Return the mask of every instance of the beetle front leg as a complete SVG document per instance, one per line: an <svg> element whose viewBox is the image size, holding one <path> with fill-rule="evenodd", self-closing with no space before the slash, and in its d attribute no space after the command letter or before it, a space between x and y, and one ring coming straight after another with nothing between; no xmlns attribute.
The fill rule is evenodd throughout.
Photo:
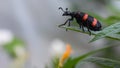
<svg viewBox="0 0 120 68"><path fill-rule="evenodd" d="M71 17L69 20L68 26L70 26L71 21L73 21L74 17Z"/></svg>
<svg viewBox="0 0 120 68"><path fill-rule="evenodd" d="M68 22L68 27L69 27L72 20L70 18ZM65 30L68 31L68 29Z"/></svg>
<svg viewBox="0 0 120 68"><path fill-rule="evenodd" d="M66 20L67 21L63 24L59 25L59 27L64 26L62 25L66 25L66 24L69 20L70 19Z"/></svg>
<svg viewBox="0 0 120 68"><path fill-rule="evenodd" d="M68 22L68 28L71 24L71 20L72 22L74 18L72 17L71 17ZM66 31L68 30L67 28Z"/></svg>

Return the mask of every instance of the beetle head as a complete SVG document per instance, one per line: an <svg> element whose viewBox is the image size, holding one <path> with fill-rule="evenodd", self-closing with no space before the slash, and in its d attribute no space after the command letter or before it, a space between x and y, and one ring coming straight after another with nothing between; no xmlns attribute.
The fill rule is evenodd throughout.
<svg viewBox="0 0 120 68"><path fill-rule="evenodd" d="M60 9L64 12L62 16L71 16L71 12L67 10L69 9L67 7L65 11L64 11L62 7L59 7L59 9Z"/></svg>

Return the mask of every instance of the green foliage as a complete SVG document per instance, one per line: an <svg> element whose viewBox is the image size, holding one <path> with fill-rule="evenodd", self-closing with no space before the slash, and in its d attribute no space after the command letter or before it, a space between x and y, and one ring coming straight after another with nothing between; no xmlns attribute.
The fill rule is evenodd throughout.
<svg viewBox="0 0 120 68"><path fill-rule="evenodd" d="M102 21L102 25L107 25L107 27L103 26L104 27L106 27L101 29L103 30L96 32L91 32L93 33L91 34L96 36L89 42L92 42L102 38L108 38L118 40L120 40L120 14L119 16L120 12L116 11L113 11L114 14L110 16L109 16L106 18L103 17L97 14L91 12L87 12L88 14L94 17L100 21L101 23ZM78 26L74 25L74 28L73 26L71 27L63 26L61 27L69 30L72 30L78 32L85 33L86 34L90 34L87 32L83 32ZM75 22L71 22L75 24L76 22L74 21Z"/></svg>
<svg viewBox="0 0 120 68"><path fill-rule="evenodd" d="M118 34L120 31L120 23L116 23L112 25L108 27L107 27L101 31L96 32L92 31L91 30L92 35L96 35L95 36L90 42L92 42L105 37L108 38L116 40L120 40L120 34ZM72 27L74 26L69 27L65 26L60 27L63 28L74 31L79 32L86 34L89 34L89 32L83 32L82 29L81 31L79 27L74 27L76 26Z"/></svg>
<svg viewBox="0 0 120 68"><path fill-rule="evenodd" d="M52 67L54 68L58 68L59 60L59 58L57 57L53 59L52 62Z"/></svg>
<svg viewBox="0 0 120 68"><path fill-rule="evenodd" d="M14 52L16 46L23 46L24 47L23 43L20 39L16 38L14 38L13 41L5 45L4 44L4 48L9 55L13 58L17 57L16 56L15 50Z"/></svg>
<svg viewBox="0 0 120 68"><path fill-rule="evenodd" d="M59 59L56 55L55 58L54 56L50 63L50 65L46 65L45 68L58 68L59 63Z"/></svg>
<svg viewBox="0 0 120 68"><path fill-rule="evenodd" d="M109 38L120 40L120 34L118 34L120 31L120 23L116 23L112 25L107 27L100 31L99 32L99 33L95 35L95 37L90 41L92 42L105 37L111 37Z"/></svg>
<svg viewBox="0 0 120 68"><path fill-rule="evenodd" d="M99 65L107 68L120 68L120 61L110 59L106 58L93 57L90 57L84 60L86 62L91 62Z"/></svg>
<svg viewBox="0 0 120 68"><path fill-rule="evenodd" d="M75 68L76 66L79 62L83 62L83 60L92 55L98 52L103 51L111 47L112 47L114 46L110 46L106 47L92 51L89 52L76 58L69 58L65 64L64 64L63 68Z"/></svg>
<svg viewBox="0 0 120 68"><path fill-rule="evenodd" d="M93 55L93 54L98 52L101 51L105 50L110 47L105 47L107 48L104 48L93 51L90 52L76 58L69 58L64 65L63 68L75 68L78 63L81 62L85 62L83 61L87 62L91 62L99 65L103 68L120 68L120 61L118 61L106 58L92 57L88 57L92 55ZM115 15L111 16L109 16L109 17L105 19L95 14L93 14L96 18L101 20L101 21L106 23L104 24L112 24L104 28L100 31L95 31L97 32L91 31L92 36L93 34L94 36L94 38L89 42L93 42L99 39L103 38L107 38L120 41L120 21L119 23L120 19L120 16ZM89 33L88 31L83 32L79 27L74 25L75 26L66 27L68 26L64 26L60 27L62 28L78 32L86 34L90 34Z"/></svg>
<svg viewBox="0 0 120 68"><path fill-rule="evenodd" d="M89 32L83 32L79 27L73 26L68 27L66 26L62 26L59 28L62 28L74 31L86 34L89 34ZM98 33L96 32L91 32L92 35L96 35Z"/></svg>
<svg viewBox="0 0 120 68"><path fill-rule="evenodd" d="M62 68L76 68L76 66L78 63L82 64L80 63L87 62L91 62L99 65L103 67L110 68L120 68L120 61L118 61L106 58L92 57L93 54L103 51L112 47L114 47L114 45L110 45L112 46L109 46L95 50L91 51L87 53L74 58L71 58L71 57L67 59L67 60L64 64ZM54 68L58 68L59 60L60 59L55 57L52 61L51 63L51 67L50 66L46 66L46 68Z"/></svg>
<svg viewBox="0 0 120 68"><path fill-rule="evenodd" d="M93 42L95 41L103 38L107 38L120 41L120 11L119 11L115 9L114 8L113 6L109 5L108 6L110 7L106 7L114 14L112 15L111 15L105 18L97 14L90 12L85 12L99 20L101 22L102 26L103 26L101 31L98 31L94 32L96 31L91 31L91 34L95 37L89 42ZM89 57L96 53L102 51L104 51L108 49L108 51L106 55L110 52L111 54L111 51L109 51L109 48L114 49L111 47L116 45L111 45L113 46L110 46L103 48L97 50L91 51L85 54L75 58L70 58L64 63L63 68L76 68L76 66L78 63L87 62L96 63L94 64L100 65L101 68L120 68L120 61L116 60L113 60L113 56L112 59L107 58L109 57L105 58L95 57ZM75 20L70 24L73 25L69 27L67 26L63 26L59 28L62 28L78 32L86 34L90 34L89 33L87 30L84 32L80 29L78 25L75 24L77 24ZM112 56L114 55L113 53ZM106 2L108 2L107 0ZM109 42L111 42L110 40Z"/></svg>
<svg viewBox="0 0 120 68"><path fill-rule="evenodd" d="M94 32L92 30L92 35L96 35L95 36L90 42L92 42L102 38L106 38L104 37L113 39L117 40L120 40L120 33L119 35L120 31L120 23L116 23L114 24L113 24L107 27L100 31ZM83 32L79 27L73 26L75 27L71 26L73 27L62 26L61 28L66 28L64 29L72 30L77 32L86 33L84 34L89 34L89 32ZM107 19L106 18L106 20L107 20Z"/></svg>

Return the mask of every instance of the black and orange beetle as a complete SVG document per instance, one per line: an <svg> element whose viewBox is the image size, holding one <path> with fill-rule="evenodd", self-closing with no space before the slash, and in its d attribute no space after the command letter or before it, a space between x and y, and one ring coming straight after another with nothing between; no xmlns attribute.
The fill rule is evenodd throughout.
<svg viewBox="0 0 120 68"><path fill-rule="evenodd" d="M68 11L68 9L67 7L65 12L62 8L63 7L59 7L59 9L60 9L64 12L62 16L70 16L72 17L67 20L66 21L64 24L59 25L59 27L60 27L66 24L67 22L69 27L72 20L73 22L74 18L75 18L80 27L80 29L81 27L84 32L84 28L85 26L88 30L90 35L91 35L91 32L92 31L100 31L102 26L101 27L101 23L95 18L91 16L86 13L78 11L76 12L72 12ZM90 30L91 30L91 31L90 31Z"/></svg>

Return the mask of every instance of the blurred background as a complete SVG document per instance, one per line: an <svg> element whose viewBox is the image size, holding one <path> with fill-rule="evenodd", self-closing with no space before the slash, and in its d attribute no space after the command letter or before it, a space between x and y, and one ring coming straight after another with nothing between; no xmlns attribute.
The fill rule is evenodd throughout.
<svg viewBox="0 0 120 68"><path fill-rule="evenodd" d="M50 63L52 57L56 55L63 52L65 48L65 44L68 43L72 45L73 51L73 56L77 56L83 54L92 50L100 48L104 46L113 45L119 45L120 43L119 42L108 39L102 39L92 43L88 43L93 37L86 34L75 32L70 30L66 32L65 29L58 28L58 24L59 25L65 22L69 17L62 17L62 13L64 13L60 10L58 10L59 6L64 8L62 9L69 8L69 10L74 11L91 12L99 15L105 18L112 15L115 15L116 12L120 12L120 1L118 0L0 0L0 49L0 68L45 68L45 65ZM115 48L115 49L112 48L108 50L101 55L100 56L110 57L115 58L112 56L116 56L118 57L119 52L119 48ZM83 67L81 68L99 68L94 65L94 64L89 63L86 64L81 66ZM103 28L113 23L102 22ZM88 67L89 64L91 65Z"/></svg>

